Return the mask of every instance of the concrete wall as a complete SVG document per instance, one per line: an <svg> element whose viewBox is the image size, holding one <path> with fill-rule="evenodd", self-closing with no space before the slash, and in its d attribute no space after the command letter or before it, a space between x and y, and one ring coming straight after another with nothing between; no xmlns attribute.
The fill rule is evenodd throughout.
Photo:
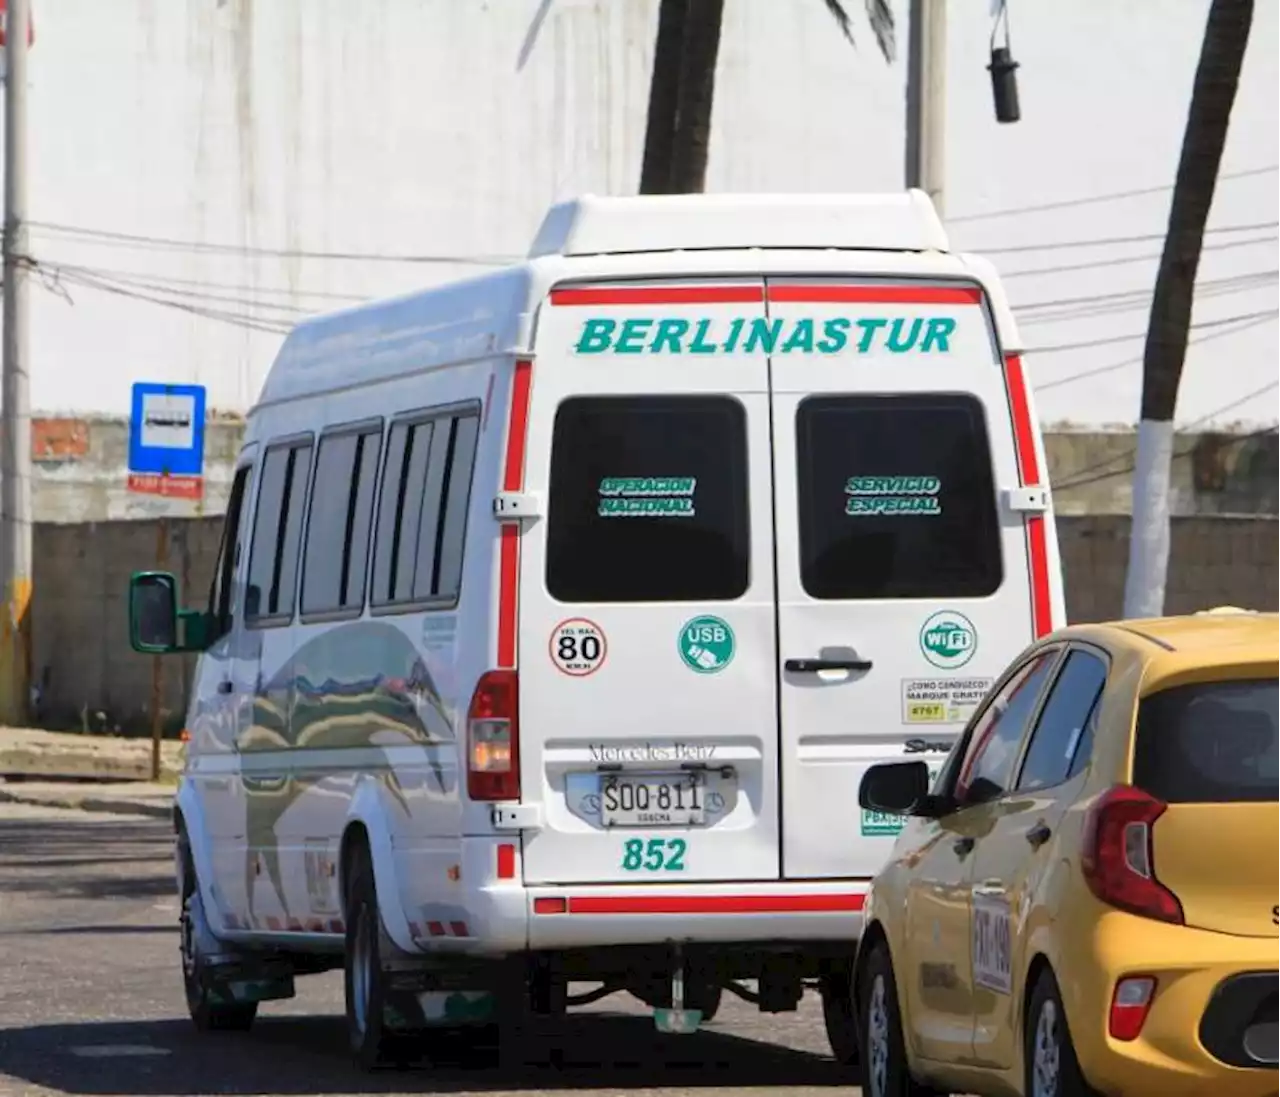
<svg viewBox="0 0 1280 1097"><path fill-rule="evenodd" d="M170 534L162 549L158 523L141 521L36 526L33 670L43 690L41 720L55 727L146 728L154 660L133 653L128 646L125 595L129 572L164 558L179 577L185 603L198 605L204 601L218 547L220 520L170 521ZM1256 518L1182 518L1174 522L1167 610L1179 613L1226 603L1273 611L1277 609L1277 520ZM1120 615L1130 520L1116 516L1059 518L1069 619L1074 622L1112 618ZM180 727L193 659L161 659L166 723Z"/></svg>
<svg viewBox="0 0 1280 1097"><path fill-rule="evenodd" d="M134 653L129 646L126 599L129 576L136 570L158 566L177 575L184 605L205 603L224 523L221 518L167 521L168 537L161 537L160 521L125 521L75 524L39 524L35 526L32 677L40 697L36 721L53 727L138 730L149 725L154 667L159 666L166 723L181 726L194 657L154 659Z"/></svg>
<svg viewBox="0 0 1280 1097"><path fill-rule="evenodd" d="M151 497L127 492L128 420L118 417L97 416L86 418L37 418L33 423L34 513L36 522L94 522L133 518L192 518L223 513L245 424L237 417L219 417L206 425L205 495L199 502ZM1277 436L1274 429L1259 433L1183 433L1176 438L1172 486L1174 515L1277 514ZM1045 431L1045 448L1058 514L1128 514L1131 509L1131 484L1136 442L1133 432Z"/></svg>

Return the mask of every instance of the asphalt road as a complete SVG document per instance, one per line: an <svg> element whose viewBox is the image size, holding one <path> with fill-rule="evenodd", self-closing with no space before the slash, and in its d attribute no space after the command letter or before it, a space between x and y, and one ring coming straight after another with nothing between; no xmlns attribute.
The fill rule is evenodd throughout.
<svg viewBox="0 0 1280 1097"><path fill-rule="evenodd" d="M715 1023L693 1037L664 1037L631 998L619 995L570 1015L565 1027L566 1058L562 1070L532 1060L521 1069L501 1071L489 1057L456 1044L443 1046L410 1069L363 1076L349 1063L344 1044L340 972L300 979L295 1000L264 1004L251 1034L197 1035L186 1016L180 981L169 828L164 821L0 804L0 1096L66 1094L140 1096L211 1094L251 1095L462 1094L600 1097L714 1097L727 1094L850 1097L859 1090L827 1054L817 1001L807 995L798 1014L764 1015L729 995Z"/></svg>

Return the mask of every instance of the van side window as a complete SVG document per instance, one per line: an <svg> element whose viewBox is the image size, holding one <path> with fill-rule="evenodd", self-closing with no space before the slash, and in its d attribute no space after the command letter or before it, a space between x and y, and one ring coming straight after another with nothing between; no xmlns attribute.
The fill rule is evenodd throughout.
<svg viewBox="0 0 1280 1097"><path fill-rule="evenodd" d="M382 440L381 423L358 430L342 429L323 435L319 443L307 525L300 610L302 614L327 613L363 608L375 488Z"/></svg>
<svg viewBox="0 0 1280 1097"><path fill-rule="evenodd" d="M256 510L245 601L246 622L262 624L292 619L296 598L297 574L304 508L312 454L312 442L308 439L272 446L266 450Z"/></svg>
<svg viewBox="0 0 1280 1097"><path fill-rule="evenodd" d="M446 478L447 488L439 527L434 561L433 588L441 598L455 598L460 593L467 516L469 508L473 473L479 432L479 416L473 414L453 419L450 471Z"/></svg>
<svg viewBox="0 0 1280 1097"><path fill-rule="evenodd" d="M233 626L236 607L235 590L235 578L242 556L247 531L245 520L248 510L249 486L252 479L253 465L245 465L237 468L229 497L219 553L211 586L208 609L212 632L208 639L212 642L229 633Z"/></svg>
<svg viewBox="0 0 1280 1097"><path fill-rule="evenodd" d="M749 584L749 529L746 418L741 402L726 396L574 397L563 402L557 411L552 444L548 518L546 580L551 596L563 602L725 601L743 596Z"/></svg>
<svg viewBox="0 0 1280 1097"><path fill-rule="evenodd" d="M987 430L981 403L967 395L923 394L898 396L822 396L805 399L796 412L801 580L806 591L815 598L832 600L981 597L996 592L1003 579L999 521Z"/></svg>
<svg viewBox="0 0 1280 1097"><path fill-rule="evenodd" d="M393 422L389 435L375 535L371 606L385 607L426 602L455 602L460 594L463 545L479 425L478 411L469 408L415 421Z"/></svg>

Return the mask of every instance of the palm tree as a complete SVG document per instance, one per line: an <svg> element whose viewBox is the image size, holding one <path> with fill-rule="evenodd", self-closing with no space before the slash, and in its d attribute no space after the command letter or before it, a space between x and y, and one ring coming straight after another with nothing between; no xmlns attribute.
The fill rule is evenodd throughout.
<svg viewBox="0 0 1280 1097"><path fill-rule="evenodd" d="M661 0L655 48L640 189L640 193L697 193L704 189L715 81L724 0ZM894 21L888 0L864 0L867 16L883 57L892 61L894 50ZM851 19L841 0L823 0L849 43L854 43Z"/></svg>
<svg viewBox="0 0 1280 1097"><path fill-rule="evenodd" d="M1162 256L1156 278L1143 361L1143 387L1134 474L1132 526L1124 603L1127 618L1163 614L1170 539L1169 494L1176 402L1188 339L1196 278L1207 217L1211 207L1253 17L1253 0L1213 0L1206 24L1177 171Z"/></svg>

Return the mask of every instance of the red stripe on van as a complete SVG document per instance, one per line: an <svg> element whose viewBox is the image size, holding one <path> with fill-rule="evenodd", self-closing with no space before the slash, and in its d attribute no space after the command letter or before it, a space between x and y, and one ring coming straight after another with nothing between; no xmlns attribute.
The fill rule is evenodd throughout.
<svg viewBox="0 0 1280 1097"><path fill-rule="evenodd" d="M514 668L516 659L516 647L519 563L519 526L514 523L503 523L500 530L499 591L497 653L497 666L502 669ZM525 455L532 373L532 363L527 360L516 361L513 378L502 486L504 491L519 492L523 486Z"/></svg>
<svg viewBox="0 0 1280 1097"><path fill-rule="evenodd" d="M500 533L500 576L497 663L499 669L511 669L515 667L516 651L516 623L518 598L519 542L519 529L513 524L503 524Z"/></svg>
<svg viewBox="0 0 1280 1097"><path fill-rule="evenodd" d="M1011 354L1005 356L1005 382L1012 420L1021 486L1039 486L1040 470L1035 444L1034 429L1030 413L1025 372L1019 355ZM1033 633L1037 639L1053 630L1046 527L1043 515L1029 515L1024 521L1029 560Z"/></svg>
<svg viewBox="0 0 1280 1097"><path fill-rule="evenodd" d="M507 446L504 465L503 491L518 492L523 485L524 464L532 370L532 362L527 360L516 361L512 385L511 405L509 415Z"/></svg>
<svg viewBox="0 0 1280 1097"><path fill-rule="evenodd" d="M982 303L982 292L978 287L961 286L874 285L771 285L767 288L769 301L784 302L832 303L931 304L948 304L975 305Z"/></svg>
<svg viewBox="0 0 1280 1097"><path fill-rule="evenodd" d="M854 912L863 910L866 894L860 893L799 895L793 894L678 896L640 895L610 896L571 896L568 900L569 914L630 915L736 914Z"/></svg>
<svg viewBox="0 0 1280 1097"><path fill-rule="evenodd" d="M764 302L764 291L762 286L674 286L670 287L602 287L553 289L550 295L552 306L668 304L751 303Z"/></svg>

